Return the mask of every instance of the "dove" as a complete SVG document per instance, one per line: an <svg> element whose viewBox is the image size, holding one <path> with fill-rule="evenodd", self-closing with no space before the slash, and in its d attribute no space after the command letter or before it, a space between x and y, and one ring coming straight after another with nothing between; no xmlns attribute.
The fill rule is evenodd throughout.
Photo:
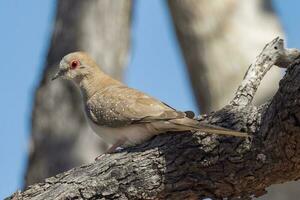
<svg viewBox="0 0 300 200"><path fill-rule="evenodd" d="M59 65L59 70L51 80L59 78L70 80L76 84L80 89L82 96L84 107L85 115L88 123L94 132L104 140L111 147L105 152L109 153L114 152L117 147L125 147L140 144L154 136L167 132L200 131L207 133L241 137L248 137L248 134L208 124L189 118L185 112L178 111L164 103L138 90L128 87L119 81L114 79L108 75L104 73L94 60L86 53L81 52L73 52L63 57Z"/></svg>

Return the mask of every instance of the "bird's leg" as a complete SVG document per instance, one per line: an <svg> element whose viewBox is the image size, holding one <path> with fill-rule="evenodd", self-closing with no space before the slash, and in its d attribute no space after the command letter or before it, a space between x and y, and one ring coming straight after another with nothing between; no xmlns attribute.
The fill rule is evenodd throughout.
<svg viewBox="0 0 300 200"><path fill-rule="evenodd" d="M110 154L114 152L115 152L116 148L122 146L125 142L127 140L123 139L121 139L119 140L108 149L104 152L107 154Z"/></svg>
<svg viewBox="0 0 300 200"><path fill-rule="evenodd" d="M99 160L104 154L110 154L115 152L116 148L124 144L126 140L124 139L118 139L120 140L116 140L118 141L110 147L102 154L96 157L95 160Z"/></svg>

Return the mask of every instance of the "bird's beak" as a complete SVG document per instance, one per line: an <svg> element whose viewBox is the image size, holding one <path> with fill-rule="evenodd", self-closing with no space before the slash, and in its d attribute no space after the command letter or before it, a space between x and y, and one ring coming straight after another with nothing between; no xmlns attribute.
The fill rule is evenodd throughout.
<svg viewBox="0 0 300 200"><path fill-rule="evenodd" d="M53 81L54 80L58 78L63 74L61 70L59 70L52 78L51 80Z"/></svg>

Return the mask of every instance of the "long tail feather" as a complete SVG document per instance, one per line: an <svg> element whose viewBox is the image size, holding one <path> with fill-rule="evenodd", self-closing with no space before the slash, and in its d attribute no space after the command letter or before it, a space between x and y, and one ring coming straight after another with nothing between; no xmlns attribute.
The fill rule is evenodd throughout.
<svg viewBox="0 0 300 200"><path fill-rule="evenodd" d="M239 137L248 137L250 136L246 133L233 130L222 128L223 127L213 126L211 128L210 124L209 126L205 125L206 126L200 125L201 126L197 129L200 131L206 132L208 133L224 135L229 135Z"/></svg>
<svg viewBox="0 0 300 200"><path fill-rule="evenodd" d="M208 133L214 134L227 135L239 137L251 137L246 133L228 129L221 127L213 125L201 123L193 119L185 118L181 118L183 119L176 119L168 121L174 124L183 126L188 127L192 130L202 131ZM183 129L185 128L183 127L182 127Z"/></svg>

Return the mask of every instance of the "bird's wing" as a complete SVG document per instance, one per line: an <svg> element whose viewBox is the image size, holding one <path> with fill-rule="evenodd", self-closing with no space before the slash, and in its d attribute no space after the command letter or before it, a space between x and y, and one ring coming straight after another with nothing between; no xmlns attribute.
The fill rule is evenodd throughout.
<svg viewBox="0 0 300 200"><path fill-rule="evenodd" d="M134 123L144 123L151 122L159 120L167 120L174 119L183 118L187 115L183 112L177 111L175 109L160 101L143 93L128 87L119 87L118 89L123 91L126 95L121 97L120 101L122 104L122 106L118 107L118 112L123 113L123 117L130 119ZM121 111L125 110L125 112Z"/></svg>
<svg viewBox="0 0 300 200"><path fill-rule="evenodd" d="M242 137L248 137L248 134L237 131L231 130L216 126L198 122L197 120L192 119L188 118L184 112L177 111L164 103L155 99L136 90L130 89L132 88L125 88L127 94L132 95L133 98L128 97L121 100L127 103L124 105L129 105L126 110L126 117L132 119L131 123L155 123L157 128L161 130L168 131L172 130L176 131L193 130L197 130L215 134L228 135ZM164 120L168 121L170 123L160 123L160 122ZM159 126L156 122L159 122Z"/></svg>
<svg viewBox="0 0 300 200"><path fill-rule="evenodd" d="M201 130L205 132L212 133L246 137L246 134L216 126L206 124L202 124L195 120L186 117L186 113L178 111L160 101L134 89L121 85L110 87L94 96L91 100L98 103L97 109L91 109L91 120L96 124L114 127L118 127L131 124L144 123L155 123L160 129L165 131L172 130L182 131L183 130ZM170 123L160 123L164 120ZM101 106L106 109L101 111Z"/></svg>
<svg viewBox="0 0 300 200"><path fill-rule="evenodd" d="M122 85L110 87L96 94L91 98L87 104L88 109L86 109L87 114L92 121L97 124L102 125L109 125L114 127L121 126L128 124L154 122L152 121L184 118L187 115L183 112L177 111L169 106L156 99L136 90Z"/></svg>

